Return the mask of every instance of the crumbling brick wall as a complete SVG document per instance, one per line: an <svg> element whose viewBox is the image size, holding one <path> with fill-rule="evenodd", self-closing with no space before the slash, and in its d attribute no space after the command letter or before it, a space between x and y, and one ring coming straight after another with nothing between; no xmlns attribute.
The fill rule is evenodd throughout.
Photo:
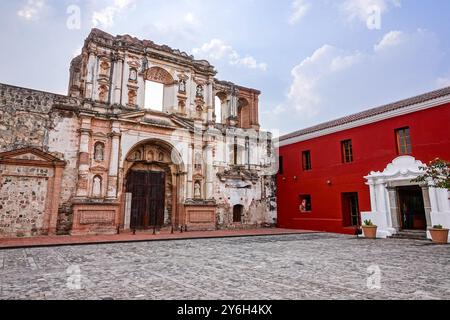
<svg viewBox="0 0 450 320"><path fill-rule="evenodd" d="M80 104L77 99L50 93L44 92L2 84L0 84L0 152L8 151L28 147L34 147L49 153L67 162L63 175L58 222L58 234L66 234L70 231L72 222L71 201L75 192L77 180L77 153L79 140L78 135L79 121L75 111ZM10 190L7 195L12 197L17 190ZM15 205L9 199L11 205ZM16 183L20 185L21 181Z"/></svg>

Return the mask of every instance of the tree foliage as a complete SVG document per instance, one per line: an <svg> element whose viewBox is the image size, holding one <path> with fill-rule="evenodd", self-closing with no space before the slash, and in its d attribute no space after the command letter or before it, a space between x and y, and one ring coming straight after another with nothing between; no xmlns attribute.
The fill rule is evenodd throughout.
<svg viewBox="0 0 450 320"><path fill-rule="evenodd" d="M431 186L437 188L450 189L450 162L445 160L439 159L439 158L430 162L428 166L424 166L419 168L425 172L417 178L412 181L422 183L430 181L433 182Z"/></svg>

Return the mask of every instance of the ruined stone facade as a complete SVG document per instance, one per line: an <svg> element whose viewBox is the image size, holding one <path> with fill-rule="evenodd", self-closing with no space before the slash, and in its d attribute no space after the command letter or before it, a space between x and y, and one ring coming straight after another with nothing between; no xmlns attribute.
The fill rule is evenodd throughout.
<svg viewBox="0 0 450 320"><path fill-rule="evenodd" d="M72 60L68 96L63 96L0 84L0 237L45 235L50 234L85 234L114 233L120 230L155 228L186 228L190 230L208 230L220 228L239 228L272 225L276 220L274 169L274 151L270 133L260 131L258 117L258 91L215 79L216 71L207 61L199 61L183 52L127 36L112 36L94 28L86 40L81 55ZM163 89L162 109L154 110L147 103L146 95L148 83L159 83Z"/></svg>

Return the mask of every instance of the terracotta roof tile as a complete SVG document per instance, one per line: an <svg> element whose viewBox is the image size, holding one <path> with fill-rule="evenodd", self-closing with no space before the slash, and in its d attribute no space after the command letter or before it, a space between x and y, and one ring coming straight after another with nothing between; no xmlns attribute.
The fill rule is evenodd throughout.
<svg viewBox="0 0 450 320"><path fill-rule="evenodd" d="M364 111L327 122L291 133L280 137L278 141L284 141L293 138L312 133L346 124L381 114L400 109L413 105L440 98L445 96L450 95L450 87L440 89L410 98Z"/></svg>

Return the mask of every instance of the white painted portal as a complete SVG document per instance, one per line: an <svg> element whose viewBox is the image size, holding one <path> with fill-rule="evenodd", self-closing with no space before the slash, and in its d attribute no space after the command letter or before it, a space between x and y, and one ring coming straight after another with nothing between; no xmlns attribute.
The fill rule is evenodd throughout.
<svg viewBox="0 0 450 320"><path fill-rule="evenodd" d="M378 226L377 237L384 238L396 234L399 230L398 218L399 213L396 187L418 185L418 183L410 182L424 172L419 168L425 166L423 163L410 156L402 156L395 159L389 164L383 172L372 172L365 178L370 188L371 208L371 212L361 212L362 221L369 219ZM425 210L428 227L439 224L446 228L450 228L450 206L449 191L445 189L439 189L428 186L421 186L423 191ZM431 238L429 232L427 232L428 238Z"/></svg>

